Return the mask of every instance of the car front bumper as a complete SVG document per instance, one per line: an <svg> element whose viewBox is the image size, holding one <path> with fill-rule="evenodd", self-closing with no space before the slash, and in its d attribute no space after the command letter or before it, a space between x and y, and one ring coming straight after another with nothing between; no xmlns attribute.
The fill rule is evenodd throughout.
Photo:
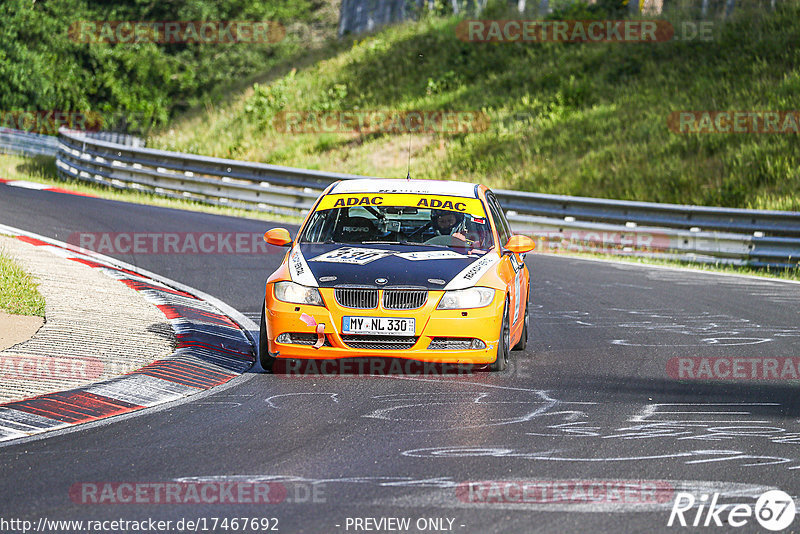
<svg viewBox="0 0 800 534"><path fill-rule="evenodd" d="M496 291L493 301L487 306L481 308L450 310L436 310L443 291L429 291L427 303L420 308L412 310L387 310L380 306L372 309L354 309L340 306L336 300L333 289L325 288L319 289L326 306L318 306L283 302L274 297L273 284L267 284L265 297L268 346L270 353L278 358L289 359L333 359L367 357L397 358L429 362L459 364L488 364L495 361L497 346L505 301L503 291ZM415 318L415 335L404 337L405 343L398 343L400 336L375 336L387 338L387 343L396 344L398 348L380 348L380 339L369 337L370 344L364 336L343 336L341 330L344 316ZM317 348L312 345L318 338L319 325L323 325L324 346ZM465 348L466 340L479 340L483 348ZM279 342L278 337L287 333L293 342ZM280 340L287 341L285 335Z"/></svg>

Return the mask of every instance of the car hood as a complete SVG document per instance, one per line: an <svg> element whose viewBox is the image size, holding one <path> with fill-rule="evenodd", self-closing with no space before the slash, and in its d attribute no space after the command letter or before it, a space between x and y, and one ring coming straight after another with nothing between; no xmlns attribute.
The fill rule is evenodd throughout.
<svg viewBox="0 0 800 534"><path fill-rule="evenodd" d="M379 287L406 286L423 287L429 289L455 289L472 286L498 257L494 251L472 251L421 245L361 244L300 244L299 249L305 265L320 287L330 287L349 285Z"/></svg>

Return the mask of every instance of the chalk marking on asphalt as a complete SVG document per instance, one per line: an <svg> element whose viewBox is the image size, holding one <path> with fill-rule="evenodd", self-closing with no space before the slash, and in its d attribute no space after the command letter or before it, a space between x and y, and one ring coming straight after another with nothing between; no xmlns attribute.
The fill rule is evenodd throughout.
<svg viewBox="0 0 800 534"><path fill-rule="evenodd" d="M301 396L310 395L320 395L329 397L331 401L335 403L339 403L338 393L324 392L297 392L293 393L279 394L268 397L265 401L271 408L281 409L280 407L275 405L271 400L281 397Z"/></svg>

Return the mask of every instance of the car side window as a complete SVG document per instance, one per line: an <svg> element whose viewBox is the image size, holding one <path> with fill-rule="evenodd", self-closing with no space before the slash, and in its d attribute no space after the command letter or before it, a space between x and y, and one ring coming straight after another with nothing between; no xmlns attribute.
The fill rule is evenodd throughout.
<svg viewBox="0 0 800 534"><path fill-rule="evenodd" d="M318 211L313 213L306 228L305 234L302 236L301 241L310 242L320 242L325 240L324 236L330 231L331 223L330 211Z"/></svg>
<svg viewBox="0 0 800 534"><path fill-rule="evenodd" d="M510 227L498 202L494 196L490 194L487 199L491 214L497 228L501 242L500 245L503 246L507 243L511 236L511 232Z"/></svg>

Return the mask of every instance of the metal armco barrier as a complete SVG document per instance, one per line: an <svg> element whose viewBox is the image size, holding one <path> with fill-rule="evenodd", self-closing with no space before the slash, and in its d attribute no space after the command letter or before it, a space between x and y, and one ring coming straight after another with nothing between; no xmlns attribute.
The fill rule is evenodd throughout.
<svg viewBox="0 0 800 534"><path fill-rule="evenodd" d="M508 218L515 231L532 237L537 240L537 252L590 252L624 256L653 257L710 263L721 263L759 267L771 267L786 268L797 267L800 256L800 237L764 237L726 232L676 229L672 228L631 225L619 225L581 221L567 221L550 218L509 214Z"/></svg>
<svg viewBox="0 0 800 534"><path fill-rule="evenodd" d="M587 250L622 255L653 256L766 267L794 267L800 265L800 212L787 212L662 204L495 190L515 230L535 237L539 242L538 250ZM61 176L100 183L119 188L140 190L170 197L283 214L299 215L308 210L324 188L334 181L368 177L286 167L120 145L62 129L55 162Z"/></svg>
<svg viewBox="0 0 800 534"><path fill-rule="evenodd" d="M59 148L59 140L57 136L38 134L24 131L5 128L0 128L0 153L15 154L29 156L55 156ZM112 132L83 132L84 136L104 141L136 147L144 147L144 141L140 138L127 134Z"/></svg>
<svg viewBox="0 0 800 534"><path fill-rule="evenodd" d="M207 203L295 215L308 210L323 188L335 180L357 178L357 176L299 169L128 146L107 142L62 130L56 164L60 175L104 184L114 187L148 191L170 197L194 200Z"/></svg>
<svg viewBox="0 0 800 534"><path fill-rule="evenodd" d="M58 149L58 138L54 136L42 135L23 131L4 128L0 128L0 153L13 154L29 156L55 156Z"/></svg>

